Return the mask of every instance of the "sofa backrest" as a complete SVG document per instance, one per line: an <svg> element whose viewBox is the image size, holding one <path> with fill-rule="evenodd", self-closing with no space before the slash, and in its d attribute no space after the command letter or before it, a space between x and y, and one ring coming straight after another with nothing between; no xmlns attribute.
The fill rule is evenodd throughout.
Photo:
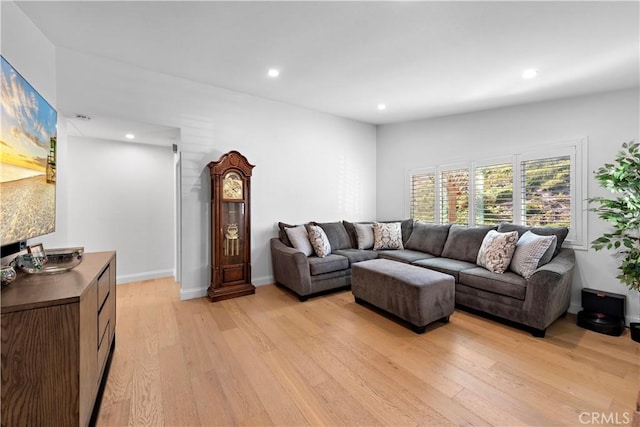
<svg viewBox="0 0 640 427"><path fill-rule="evenodd" d="M441 254L442 257L465 261L472 263L476 263L479 250L486 235L490 230L496 230L498 226L475 226L471 227L456 224L452 224L449 230L448 236Z"/></svg>
<svg viewBox="0 0 640 427"><path fill-rule="evenodd" d="M567 236L569 231L567 227L548 226L540 227L532 227L507 223L502 223L498 225L497 231L503 233L513 231L517 231L520 238L526 231L530 231L535 234L545 236L556 235L557 239L556 248L553 256L555 257L559 252L563 243Z"/></svg>
<svg viewBox="0 0 640 427"><path fill-rule="evenodd" d="M427 253L436 256L441 256L446 241L448 236L451 224L433 224L420 221L416 221L413 225L413 229L411 235L404 245L406 249L414 250Z"/></svg>
<svg viewBox="0 0 640 427"><path fill-rule="evenodd" d="M342 222L320 223L314 222L314 224L320 226L326 234L328 239L331 246L331 251L342 249L346 249L353 248L352 242L346 229Z"/></svg>
<svg viewBox="0 0 640 427"><path fill-rule="evenodd" d="M383 223L393 223L397 222L401 223L401 229L403 245L406 244L413 230L414 219L409 219L405 220L383 221L377 221ZM373 224L375 221L351 222L342 220L342 222L349 236L351 242L352 248L358 248L358 241L356 232L354 224Z"/></svg>

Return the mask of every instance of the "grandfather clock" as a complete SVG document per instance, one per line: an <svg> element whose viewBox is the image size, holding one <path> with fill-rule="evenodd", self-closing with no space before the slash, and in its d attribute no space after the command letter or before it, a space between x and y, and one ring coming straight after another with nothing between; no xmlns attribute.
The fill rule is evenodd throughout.
<svg viewBox="0 0 640 427"><path fill-rule="evenodd" d="M255 288L251 282L251 252L250 243L251 231L250 212L251 208L250 199L251 195L250 186L253 165L251 165L243 155L236 151L231 151L221 156L218 161L209 163L211 183L211 282L208 290L208 296L212 302L255 293Z"/></svg>

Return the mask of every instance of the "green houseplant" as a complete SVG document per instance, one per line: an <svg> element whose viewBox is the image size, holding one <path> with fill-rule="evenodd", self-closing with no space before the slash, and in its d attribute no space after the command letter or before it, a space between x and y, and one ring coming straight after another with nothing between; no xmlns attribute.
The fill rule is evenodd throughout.
<svg viewBox="0 0 640 427"><path fill-rule="evenodd" d="M619 267L620 273L617 278L633 290L640 291L640 144L632 141L623 144L615 159L614 163L607 163L595 171L595 177L602 187L610 190L617 197L613 198L596 197L589 199L590 203L597 203L597 207L591 209L602 219L610 223L613 227L613 232L604 234L590 243L596 251L604 249L616 251L616 255L621 259ZM630 324L632 338L636 341L640 341L640 323Z"/></svg>

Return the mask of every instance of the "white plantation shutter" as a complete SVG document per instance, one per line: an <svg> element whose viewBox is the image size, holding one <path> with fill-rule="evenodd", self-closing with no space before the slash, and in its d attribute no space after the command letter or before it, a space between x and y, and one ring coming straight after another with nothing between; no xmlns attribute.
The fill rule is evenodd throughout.
<svg viewBox="0 0 640 427"><path fill-rule="evenodd" d="M586 158L583 154L587 140L575 140L562 144L540 146L522 153L444 165L437 165L409 171L407 177L409 200L408 212L412 219L444 224L451 223L474 225L494 225L505 222L530 226L564 226L569 228L569 233L565 242L569 247L586 249L587 237L587 212L586 191L588 178Z"/></svg>
<svg viewBox="0 0 640 427"><path fill-rule="evenodd" d="M568 155L540 159L524 160L520 162L521 206L522 224L530 226L542 226L553 225L570 227L572 210L571 183L571 159Z"/></svg>
<svg viewBox="0 0 640 427"><path fill-rule="evenodd" d="M493 225L502 222L513 222L513 163L504 163L493 165L475 167L474 172L475 205L474 216L476 225Z"/></svg>
<svg viewBox="0 0 640 427"><path fill-rule="evenodd" d="M436 184L436 175L434 170L419 172L411 175L410 194L410 218L427 222L436 222L435 212Z"/></svg>
<svg viewBox="0 0 640 427"><path fill-rule="evenodd" d="M454 169L442 170L440 173L440 222L444 224L448 223L465 224L469 224L469 172L468 168Z"/></svg>

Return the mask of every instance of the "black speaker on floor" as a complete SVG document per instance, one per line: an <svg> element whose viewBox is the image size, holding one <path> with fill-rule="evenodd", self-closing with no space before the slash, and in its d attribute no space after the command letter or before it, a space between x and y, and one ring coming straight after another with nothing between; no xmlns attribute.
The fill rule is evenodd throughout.
<svg viewBox="0 0 640 427"><path fill-rule="evenodd" d="M587 288L582 289L582 304L583 310L578 313L577 318L577 322L578 326L601 333L614 336L620 336L624 330L625 326L625 322L624 318L626 297L623 295Z"/></svg>

